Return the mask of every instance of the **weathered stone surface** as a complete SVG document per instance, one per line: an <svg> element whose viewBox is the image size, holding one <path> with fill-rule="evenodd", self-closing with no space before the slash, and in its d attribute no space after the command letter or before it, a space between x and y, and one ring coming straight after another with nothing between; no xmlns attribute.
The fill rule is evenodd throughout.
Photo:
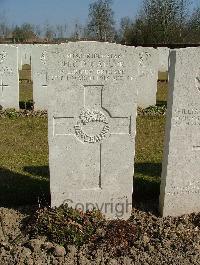
<svg viewBox="0 0 200 265"><path fill-rule="evenodd" d="M170 52L169 85L168 107L167 114L166 133L162 175L160 199L160 207L161 213L165 216L169 215L174 216L200 211L200 48L188 48Z"/></svg>
<svg viewBox="0 0 200 265"><path fill-rule="evenodd" d="M139 77L137 87L138 85L138 106L145 108L156 104L157 83L158 75L158 52L156 49L152 48L139 47L135 49L138 51L139 55Z"/></svg>
<svg viewBox="0 0 200 265"><path fill-rule="evenodd" d="M19 81L17 65L18 63L18 50L16 47L9 45L0 45L0 104L1 108L13 108L18 109L19 107Z"/></svg>
<svg viewBox="0 0 200 265"><path fill-rule="evenodd" d="M48 94L47 96L48 88L47 80L46 59L46 55L48 50L51 45L44 45L40 44L42 45L35 45L32 49L32 55L33 53L32 60L32 71L33 89L33 93L34 109L37 110L47 110L48 102Z"/></svg>
<svg viewBox="0 0 200 265"><path fill-rule="evenodd" d="M32 55L32 50L34 46L33 44L17 44L16 47L18 47L19 51L18 54L18 64L19 70L22 70L22 66L26 64L31 65Z"/></svg>
<svg viewBox="0 0 200 265"><path fill-rule="evenodd" d="M157 50L158 50L159 58L159 64L158 71L163 72L168 72L168 62L170 49L167 47L158 47Z"/></svg>
<svg viewBox="0 0 200 265"><path fill-rule="evenodd" d="M48 111L49 121L49 158L50 168L51 202L52 206L58 206L66 202L71 206L85 210L95 207L100 209L108 218L128 218L131 212L134 165L136 118L137 100L137 90L136 81L138 74L138 53L133 48L114 44L93 42L78 42L59 46L50 52L47 57L49 86L49 107Z"/></svg>

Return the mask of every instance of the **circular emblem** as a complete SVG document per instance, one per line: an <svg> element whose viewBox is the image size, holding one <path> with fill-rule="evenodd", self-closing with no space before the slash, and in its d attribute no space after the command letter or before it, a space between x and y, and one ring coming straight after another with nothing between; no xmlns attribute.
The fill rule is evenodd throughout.
<svg viewBox="0 0 200 265"><path fill-rule="evenodd" d="M96 110L83 109L80 114L79 119L79 120L75 126L74 127L76 136L84 142L89 143L96 143L100 142L108 135L110 128L108 124L108 120L104 113L100 111ZM94 123L98 124L97 128L99 131L99 124L103 125L99 133L93 134L88 134L90 133L86 132L86 128L89 123L91 123L92 131L95 129ZM85 130L82 128L85 127Z"/></svg>

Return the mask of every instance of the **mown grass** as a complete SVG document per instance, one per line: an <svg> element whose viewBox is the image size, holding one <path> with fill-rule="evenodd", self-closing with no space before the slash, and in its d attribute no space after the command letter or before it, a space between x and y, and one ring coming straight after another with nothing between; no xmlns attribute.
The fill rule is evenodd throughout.
<svg viewBox="0 0 200 265"><path fill-rule="evenodd" d="M165 105L167 104L168 88L168 83L166 82L158 82L157 93L156 97L157 99L157 105Z"/></svg>
<svg viewBox="0 0 200 265"><path fill-rule="evenodd" d="M48 200L49 194L49 184L48 161L47 125L47 121L45 118L33 117L27 118L19 117L17 118L0 118L0 163L0 205L18 205L23 204L36 203L40 200Z"/></svg>
<svg viewBox="0 0 200 265"><path fill-rule="evenodd" d="M157 207L160 189L160 178L162 170L162 164L164 137L165 120L165 116L138 116L137 121L136 149L135 164L134 190L134 200L136 204L140 206L144 204L144 208L149 208L156 210L155 207ZM153 205L151 205L153 200Z"/></svg>
<svg viewBox="0 0 200 265"><path fill-rule="evenodd" d="M0 118L0 181L0 206L22 205L39 203L41 202L48 203L50 198L49 187L48 152L47 129L47 118L43 117L12 117ZM165 116L138 116L137 121L136 151L135 162L134 191L134 200L140 202L157 200L159 195L159 187L161 172L161 167L163 148ZM162 83L166 85L160 88L163 93L158 92L158 101L164 101L166 104L166 95L167 88L166 83ZM25 96L28 96L25 91Z"/></svg>
<svg viewBox="0 0 200 265"><path fill-rule="evenodd" d="M158 75L158 80L161 81L168 81L168 72L160 72L159 70Z"/></svg>
<svg viewBox="0 0 200 265"><path fill-rule="evenodd" d="M23 65L22 68L24 70L20 70L19 73L19 94L20 108L26 109L30 109L32 107L33 103L33 83L31 79L31 66L29 65Z"/></svg>
<svg viewBox="0 0 200 265"><path fill-rule="evenodd" d="M20 92L19 94L20 102L27 102L33 100L33 86L32 82L29 83L21 81L19 85L19 92Z"/></svg>

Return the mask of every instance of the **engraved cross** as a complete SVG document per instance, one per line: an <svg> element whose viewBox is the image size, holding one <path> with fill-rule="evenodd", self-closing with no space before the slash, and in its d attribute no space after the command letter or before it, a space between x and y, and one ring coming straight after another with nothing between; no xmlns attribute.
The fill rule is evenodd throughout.
<svg viewBox="0 0 200 265"><path fill-rule="evenodd" d="M46 83L45 81L46 84L42 85L42 87L46 88L47 86L47 78L48 80L47 74L48 76L47 71L45 75L45 79Z"/></svg>
<svg viewBox="0 0 200 265"><path fill-rule="evenodd" d="M2 78L1 81L0 85L1 89L1 94L3 98L4 87L9 87L9 86L4 84Z"/></svg>
<svg viewBox="0 0 200 265"><path fill-rule="evenodd" d="M98 169L95 170L93 178L96 180L96 186L92 188L102 188L102 178L101 174L102 170L102 143L105 139L110 137L115 136L131 135L131 116L127 117L119 117L121 116L113 117L108 110L104 108L103 103L103 85L84 85L83 88L83 112L80 114L78 122L78 117L71 116L59 117L54 117L53 122L53 137L66 136L74 137L83 144L90 144L91 150L97 150L98 146L94 147L97 143L99 146L99 162L95 164L98 165ZM86 130L87 124L90 125L90 133L87 133ZM86 177L85 183L90 183L91 179ZM96 129L94 125L98 125Z"/></svg>
<svg viewBox="0 0 200 265"><path fill-rule="evenodd" d="M118 117L120 116L115 117L111 116L110 112L103 107L103 86L101 85L92 85L88 86L84 86L83 101L83 105L84 109L97 110L103 110L106 115L107 115L109 127L110 127L109 132L110 135L131 135L131 116L127 117ZM72 116L67 116L63 117L54 117L54 128L53 135L56 136L76 136L75 130L74 129L76 117Z"/></svg>

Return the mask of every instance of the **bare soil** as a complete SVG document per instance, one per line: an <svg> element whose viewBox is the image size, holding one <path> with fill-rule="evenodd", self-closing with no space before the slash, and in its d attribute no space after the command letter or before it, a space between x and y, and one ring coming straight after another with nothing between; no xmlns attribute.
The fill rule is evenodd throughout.
<svg viewBox="0 0 200 265"><path fill-rule="evenodd" d="M101 264L120 264L149 265L153 264L157 265L166 264L181 265L200 264L200 214L195 214L187 215L177 218L167 217L169 218L161 218L153 214L134 209L132 216L129 221L139 231L135 236L131 243L131 247L125 249L120 238L116 238L120 235L112 232L114 231L109 231L110 239L105 231L101 231L101 236L95 242L91 242L79 248L69 244L65 248L54 243L48 241L46 237L31 238L29 234L24 234L23 225L31 213L32 209L24 207L16 209L0 208L0 264L8 265L17 264L25 264L29 265L34 264L68 264L66 265L74 264L83 265L92 264L96 265ZM110 243L118 241L118 246L113 249ZM126 237L130 237L126 230L126 225L123 231Z"/></svg>

